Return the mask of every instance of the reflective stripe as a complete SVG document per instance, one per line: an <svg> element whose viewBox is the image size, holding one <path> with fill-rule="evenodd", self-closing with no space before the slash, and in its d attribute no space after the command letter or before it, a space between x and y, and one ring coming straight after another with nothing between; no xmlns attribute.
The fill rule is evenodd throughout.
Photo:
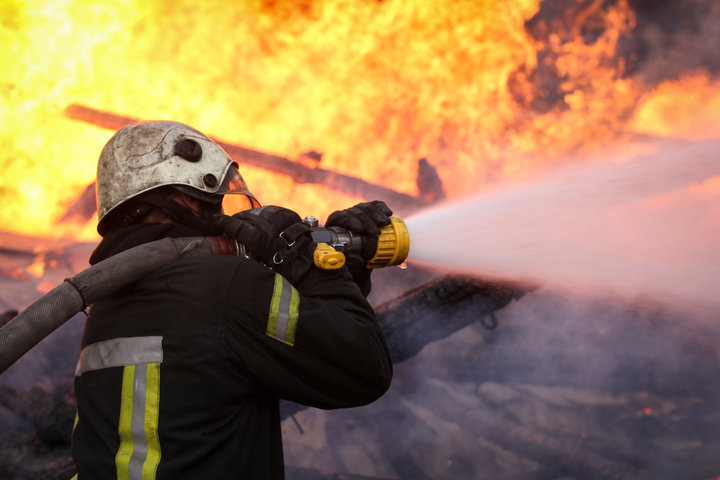
<svg viewBox="0 0 720 480"><path fill-rule="evenodd" d="M82 349L76 369L75 375L80 376L84 373L105 368L150 363L161 363L163 359L162 342L162 336L149 336L147 337L135 337L117 338L88 345Z"/></svg>
<svg viewBox="0 0 720 480"><path fill-rule="evenodd" d="M129 480L129 461L134 449L132 431L131 432L132 420L133 401L134 393L133 387L135 372L135 365L125 366L123 372L120 414L118 428L120 444L116 457L117 480Z"/></svg>
<svg viewBox="0 0 720 480"><path fill-rule="evenodd" d="M118 428L120 444L115 460L118 480L150 480L154 479L161 455L158 432L160 364L155 362L150 364L125 366L123 373L120 413Z"/></svg>
<svg viewBox="0 0 720 480"><path fill-rule="evenodd" d="M158 430L159 412L160 388L160 363L153 363L147 365L147 387L145 407L145 419L144 432L148 447L147 457L142 469L142 480L150 480L155 478L156 471L160 461L161 453Z"/></svg>
<svg viewBox="0 0 720 480"><path fill-rule="evenodd" d="M296 329L297 325L299 308L299 295L297 291L285 278L276 273L274 288L270 308L266 333L267 335L288 345L294 346Z"/></svg>

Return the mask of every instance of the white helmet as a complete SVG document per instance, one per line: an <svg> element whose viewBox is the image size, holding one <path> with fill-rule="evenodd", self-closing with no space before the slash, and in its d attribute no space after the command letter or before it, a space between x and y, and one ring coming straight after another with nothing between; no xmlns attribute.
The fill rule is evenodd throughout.
<svg viewBox="0 0 720 480"><path fill-rule="evenodd" d="M237 169L237 165L219 145L198 131L181 123L169 121L149 121L128 125L114 134L104 147L99 158L97 171L96 192L98 212L98 232L103 234L120 206L145 192L164 186L174 186L188 194L213 203L220 203L224 194L244 194L250 201L250 205L254 207L260 204L249 191Z"/></svg>

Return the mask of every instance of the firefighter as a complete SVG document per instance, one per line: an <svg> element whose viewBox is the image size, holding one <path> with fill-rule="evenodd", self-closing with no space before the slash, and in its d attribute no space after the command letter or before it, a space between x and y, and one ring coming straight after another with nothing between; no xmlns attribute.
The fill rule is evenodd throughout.
<svg viewBox="0 0 720 480"><path fill-rule="evenodd" d="M280 207L261 207L240 176L237 166L215 142L196 130L177 122L140 122L117 131L101 152L97 173L98 231L103 238L89 260L92 264L134 246L166 237L220 236L231 251L240 243L247 248L246 255L185 258L158 270L147 277L92 306L85 325L75 379L78 414L72 436L72 453L79 480L126 479L284 479L279 398L325 409L360 406L374 401L388 389L392 374L391 357L367 297L370 276L361 258L337 270L321 270L312 264L313 243L296 213ZM326 224L341 226L373 238L392 212L377 200L333 213ZM222 201L230 195L243 200L247 210L224 220Z"/></svg>

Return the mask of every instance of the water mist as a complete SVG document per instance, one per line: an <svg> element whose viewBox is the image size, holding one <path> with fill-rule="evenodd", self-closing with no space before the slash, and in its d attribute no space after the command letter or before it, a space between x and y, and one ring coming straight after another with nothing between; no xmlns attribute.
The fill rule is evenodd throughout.
<svg viewBox="0 0 720 480"><path fill-rule="evenodd" d="M684 306L707 306L714 310L720 306L720 183L716 177L720 174L720 139L664 146L656 153L639 157L627 163L605 163L564 170L524 184L506 187L464 200L444 204L411 217L406 221L411 237L410 263L415 262L476 275L523 281L586 292L618 294L626 298Z"/></svg>

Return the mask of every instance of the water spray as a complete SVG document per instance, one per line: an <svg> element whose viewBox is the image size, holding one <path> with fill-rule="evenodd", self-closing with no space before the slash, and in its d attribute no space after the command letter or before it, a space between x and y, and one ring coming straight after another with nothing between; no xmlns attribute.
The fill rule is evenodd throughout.
<svg viewBox="0 0 720 480"><path fill-rule="evenodd" d="M522 184L499 187L480 195L445 203L405 219L414 243L409 262L482 277L526 282L595 295L619 296L627 300L696 308L705 305L718 311L717 292L720 288L720 205L720 139L701 142L668 143L660 144L656 153L640 156L626 163L606 162L572 167Z"/></svg>

